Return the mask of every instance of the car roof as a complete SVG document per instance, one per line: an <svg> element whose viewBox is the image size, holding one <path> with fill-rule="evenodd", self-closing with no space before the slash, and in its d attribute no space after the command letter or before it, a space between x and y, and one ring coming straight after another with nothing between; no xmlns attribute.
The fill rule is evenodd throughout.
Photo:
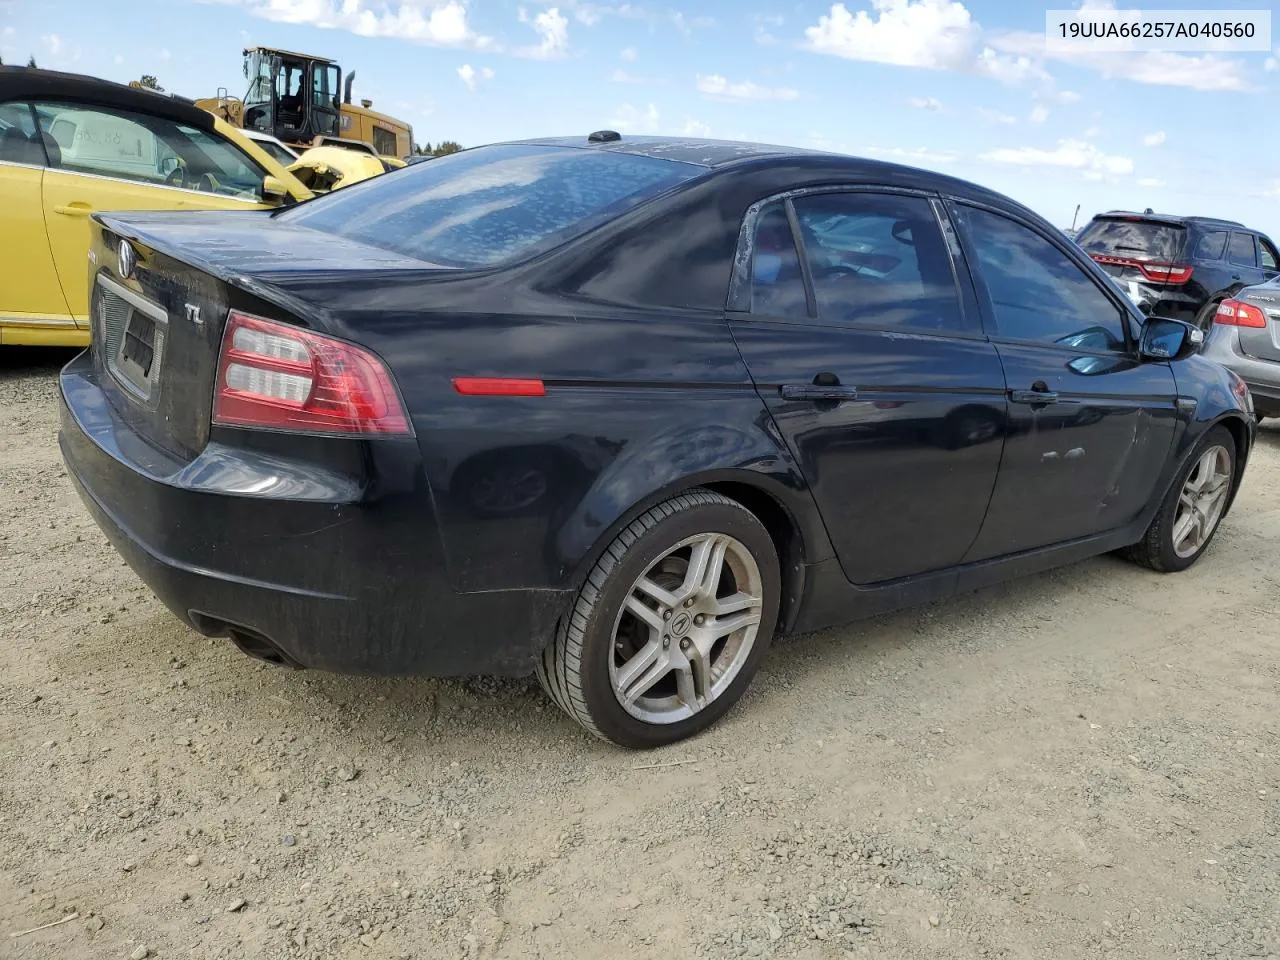
<svg viewBox="0 0 1280 960"><path fill-rule="evenodd" d="M736 162L767 157L818 156L841 157L837 154L792 147L757 143L695 138L676 138L652 136L621 136L616 139L592 142L586 136L541 138L514 142L519 144L582 148L678 161L713 168Z"/></svg>
<svg viewBox="0 0 1280 960"><path fill-rule="evenodd" d="M150 90L137 88L84 75L18 66L0 66L0 102L27 100L50 102L66 101L145 113L207 131L214 129L214 116L184 99Z"/></svg>
<svg viewBox="0 0 1280 960"><path fill-rule="evenodd" d="M873 182L911 183L914 187L936 190L1030 213L1026 208L1004 195L977 184L931 170L830 151L761 143L680 137L628 136L593 142L585 136L541 138L510 142L519 145L539 145L596 150L677 161L716 169L738 164L766 161L803 160L818 168L826 168L842 177L866 176Z"/></svg>
<svg viewBox="0 0 1280 960"><path fill-rule="evenodd" d="M1168 214L1144 213L1122 210L1112 210L1102 213L1096 214L1093 219L1116 218L1129 218L1167 224L1171 226L1182 226L1188 224L1199 224L1203 225L1237 227L1248 230L1249 229L1239 222L1217 218L1200 216L1184 216Z"/></svg>

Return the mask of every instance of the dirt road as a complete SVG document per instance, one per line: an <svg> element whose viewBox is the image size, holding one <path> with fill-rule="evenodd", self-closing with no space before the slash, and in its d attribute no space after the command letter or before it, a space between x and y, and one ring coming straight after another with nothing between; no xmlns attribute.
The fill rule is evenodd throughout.
<svg viewBox="0 0 1280 960"><path fill-rule="evenodd" d="M0 356L0 957L13 958L577 958L782 957L1227 958L1280 955L1280 429L1264 426L1241 498L1207 557L1188 574L1163 578L1108 557L933 607L778 644L744 702L709 735L657 754L628 754L585 737L528 682L369 681L267 668L180 626L138 582L87 518L62 470L56 439L56 355ZM10 934L56 921L73 910L77 919L15 939Z"/></svg>

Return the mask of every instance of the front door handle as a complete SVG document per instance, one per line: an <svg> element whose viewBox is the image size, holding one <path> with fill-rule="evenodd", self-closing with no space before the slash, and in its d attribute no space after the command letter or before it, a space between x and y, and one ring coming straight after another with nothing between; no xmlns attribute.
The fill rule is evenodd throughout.
<svg viewBox="0 0 1280 960"><path fill-rule="evenodd" d="M93 208L86 202L76 201L65 205L57 205L53 207L53 211L58 214L66 216L83 218L88 216L93 212Z"/></svg>
<svg viewBox="0 0 1280 960"><path fill-rule="evenodd" d="M1010 390L1010 396L1011 402L1025 404L1048 404L1058 402L1059 397L1058 393L1050 390L1044 381L1035 381L1030 390Z"/></svg>
<svg viewBox="0 0 1280 960"><path fill-rule="evenodd" d="M780 393L783 400L834 401L856 400L858 396L857 388L852 386L816 384L784 384L780 386Z"/></svg>

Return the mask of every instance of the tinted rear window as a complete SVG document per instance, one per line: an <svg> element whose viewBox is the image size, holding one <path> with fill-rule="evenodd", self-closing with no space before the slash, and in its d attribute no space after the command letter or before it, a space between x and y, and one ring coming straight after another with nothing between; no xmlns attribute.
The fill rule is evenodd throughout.
<svg viewBox="0 0 1280 960"><path fill-rule="evenodd" d="M1081 232L1076 242L1088 252L1144 260L1169 261L1175 259L1179 254L1183 244L1184 228L1148 221L1096 218Z"/></svg>
<svg viewBox="0 0 1280 960"><path fill-rule="evenodd" d="M338 190L278 216L292 223L355 240L434 263L464 268L489 266L533 254L573 237L647 198L706 170L698 165L648 157L586 149L525 145L494 145L445 156Z"/></svg>

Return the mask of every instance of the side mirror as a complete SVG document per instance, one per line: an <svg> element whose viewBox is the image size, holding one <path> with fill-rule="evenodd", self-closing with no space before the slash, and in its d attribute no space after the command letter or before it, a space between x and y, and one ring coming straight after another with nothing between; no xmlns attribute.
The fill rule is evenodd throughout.
<svg viewBox="0 0 1280 960"><path fill-rule="evenodd" d="M277 178L271 175L266 175L263 180L262 189L262 198L264 203L276 205L283 205L291 199L289 192L283 183Z"/></svg>
<svg viewBox="0 0 1280 960"><path fill-rule="evenodd" d="M1155 361L1167 361L1180 359L1197 351L1203 343L1205 335L1201 329L1194 324L1167 318L1149 317L1142 327L1140 352L1143 359Z"/></svg>

